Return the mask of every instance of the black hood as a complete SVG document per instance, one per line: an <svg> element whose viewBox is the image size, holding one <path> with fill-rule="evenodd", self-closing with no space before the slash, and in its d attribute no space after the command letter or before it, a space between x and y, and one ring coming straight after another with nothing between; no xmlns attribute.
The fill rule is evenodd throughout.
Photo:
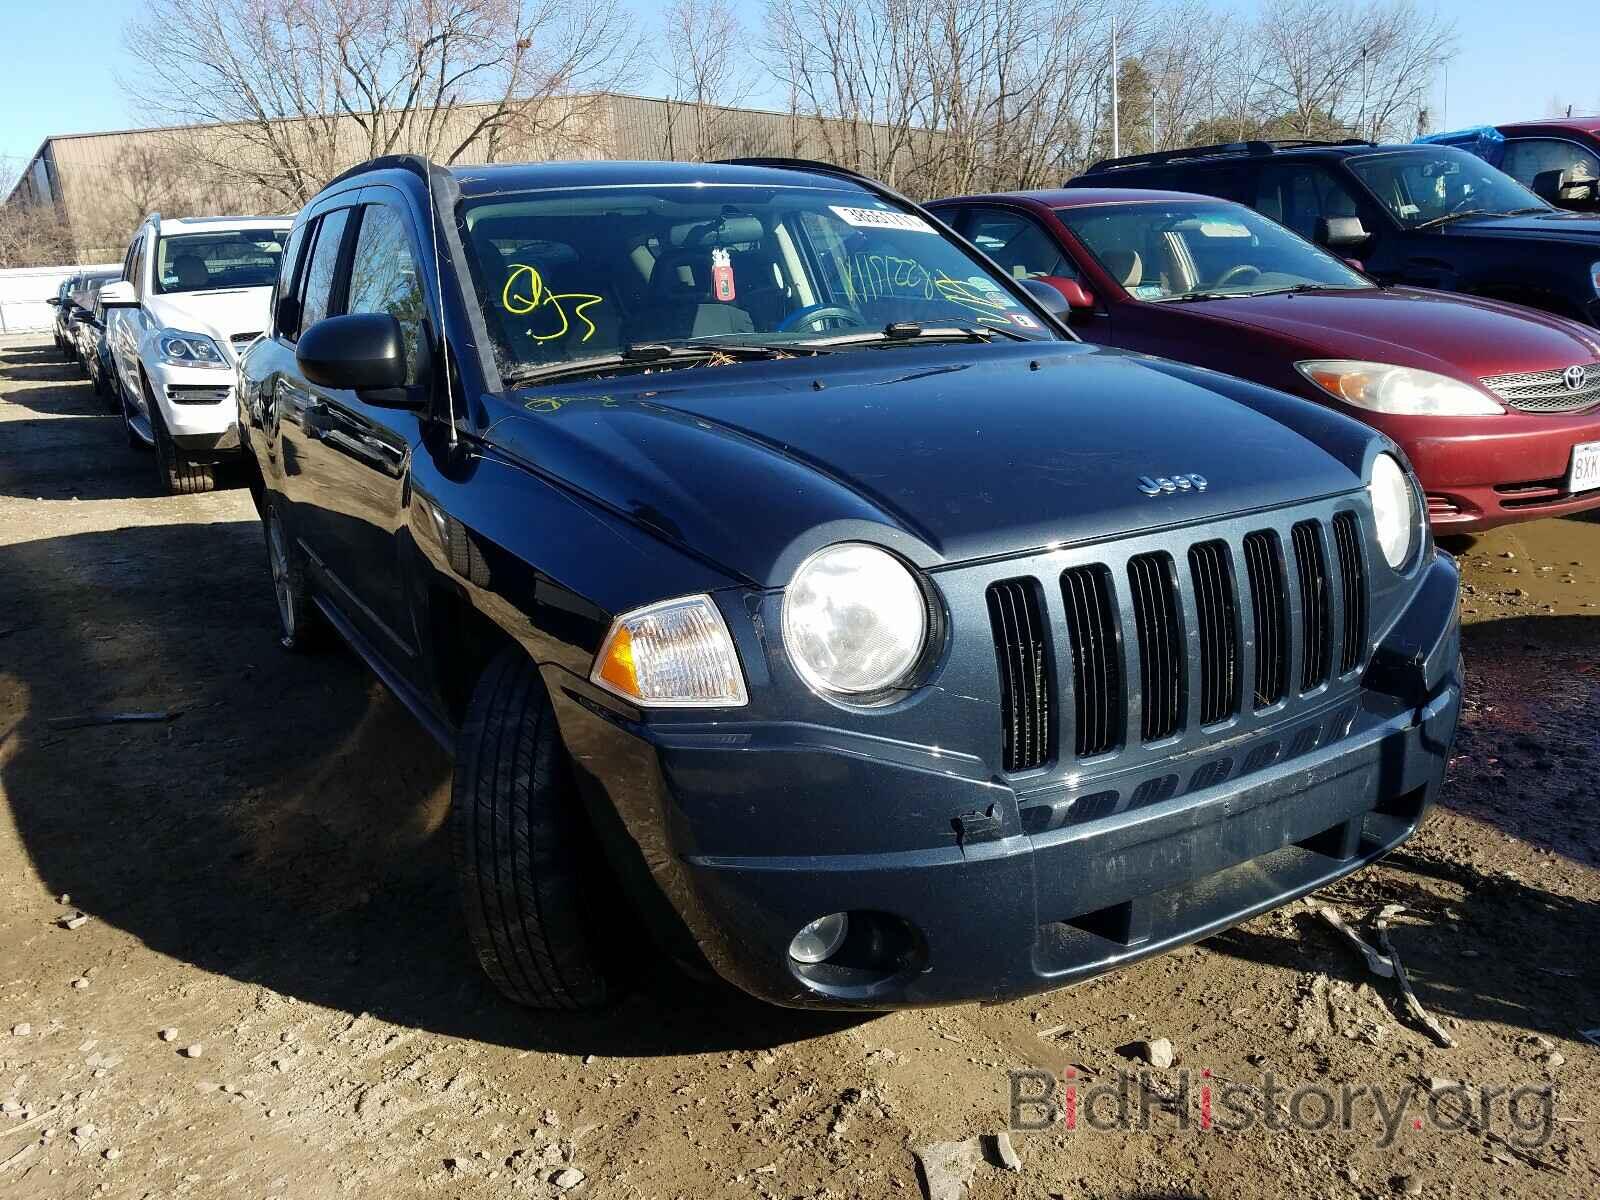
<svg viewBox="0 0 1600 1200"><path fill-rule="evenodd" d="M1322 407L1198 369L1090 346L1051 343L1039 345L937 346L858 350L823 357L724 367L694 367L491 397L490 444L759 585L781 586L801 556L831 541L865 537L893 546L926 568L1207 520L1357 488L1373 432ZM1204 475L1206 490L1147 496L1139 489L1140 476Z"/></svg>
<svg viewBox="0 0 1600 1200"><path fill-rule="evenodd" d="M1552 210L1544 212L1505 216L1491 216L1468 218L1445 225L1441 228L1452 235L1478 238L1489 237L1504 237L1514 239L1542 239L1579 242L1600 247L1600 217L1587 214Z"/></svg>

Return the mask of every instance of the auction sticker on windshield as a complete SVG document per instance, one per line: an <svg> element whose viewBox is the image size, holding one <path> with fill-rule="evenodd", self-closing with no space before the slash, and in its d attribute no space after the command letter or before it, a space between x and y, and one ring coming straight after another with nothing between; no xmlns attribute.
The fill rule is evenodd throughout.
<svg viewBox="0 0 1600 1200"><path fill-rule="evenodd" d="M847 224L862 228L876 228L936 234L936 230L920 217L913 214L895 211L831 205L830 210Z"/></svg>
<svg viewBox="0 0 1600 1200"><path fill-rule="evenodd" d="M1600 487L1600 442L1590 442L1575 445L1573 449L1567 489L1569 493L1574 495Z"/></svg>

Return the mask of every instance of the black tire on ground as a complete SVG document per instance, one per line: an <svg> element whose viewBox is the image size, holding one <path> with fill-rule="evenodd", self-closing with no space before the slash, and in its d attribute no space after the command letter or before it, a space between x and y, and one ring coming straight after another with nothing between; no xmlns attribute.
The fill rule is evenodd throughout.
<svg viewBox="0 0 1600 1200"><path fill-rule="evenodd" d="M326 646L330 632L325 619L313 600L310 585L310 569L304 552L292 538L282 520L278 504L269 497L263 505L263 528L269 572L273 587L280 634L280 645L287 650L299 653L312 652Z"/></svg>
<svg viewBox="0 0 1600 1200"><path fill-rule="evenodd" d="M604 895L608 877L584 814L551 705L535 666L518 651L507 651L493 662L478 684L458 739L451 816L455 859L469 935L483 970L502 993L518 1003L545 1009L592 1009L607 1004L615 989L602 962L597 931L610 905Z"/></svg>
<svg viewBox="0 0 1600 1200"><path fill-rule="evenodd" d="M166 493L183 495L210 492L216 489L216 473L213 465L192 462L185 458L173 443L147 383L143 383L144 391L154 443L158 477Z"/></svg>
<svg viewBox="0 0 1600 1200"><path fill-rule="evenodd" d="M121 416L124 435L130 448L141 451L148 449L148 445L137 433L131 424L131 411L119 378L113 375L113 393Z"/></svg>

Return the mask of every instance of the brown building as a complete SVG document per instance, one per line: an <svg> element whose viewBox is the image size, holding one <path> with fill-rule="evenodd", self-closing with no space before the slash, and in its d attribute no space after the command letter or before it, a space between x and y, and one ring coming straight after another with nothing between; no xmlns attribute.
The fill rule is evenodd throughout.
<svg viewBox="0 0 1600 1200"><path fill-rule="evenodd" d="M282 123L267 131L249 126L218 125L128 130L47 138L33 157L6 202L51 204L70 230L81 262L118 259L138 222L151 210L173 215L292 212L301 206L293 198L296 188L313 194L321 182L370 155L368 135L347 117L336 128L305 132L306 122ZM458 163L571 159L684 159L764 155L830 158L830 143L851 140L840 124L787 113L705 106L611 93L561 98L519 132L503 130L471 140ZM273 169L266 141L276 136L299 142L309 178L289 181ZM435 135L435 144L460 144L477 120L476 106L463 106L445 118L462 136ZM877 131L869 127L861 132L870 140Z"/></svg>

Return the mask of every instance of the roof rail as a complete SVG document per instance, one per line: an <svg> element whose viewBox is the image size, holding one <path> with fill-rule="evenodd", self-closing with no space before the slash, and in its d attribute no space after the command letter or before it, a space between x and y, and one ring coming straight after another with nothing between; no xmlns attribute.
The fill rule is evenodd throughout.
<svg viewBox="0 0 1600 1200"><path fill-rule="evenodd" d="M1153 165L1196 158L1270 155L1275 150L1272 143L1258 139L1237 142L1185 148L1175 150L1103 159L1096 162L1087 169L1086 174L1139 165Z"/></svg>
<svg viewBox="0 0 1600 1200"><path fill-rule="evenodd" d="M1367 146L1376 144L1360 138L1348 138L1336 141L1304 139L1257 139L1213 145L1190 147L1169 151L1104 159L1094 163L1083 173L1090 174L1127 167L1162 164L1172 162L1215 157L1250 157L1271 155L1281 150L1322 147Z"/></svg>
<svg viewBox="0 0 1600 1200"><path fill-rule="evenodd" d="M323 184L319 191L358 175L373 171L389 169L405 170L417 175L425 182L429 181L431 164L427 156L418 154L396 154L380 156L355 165Z"/></svg>
<svg viewBox="0 0 1600 1200"><path fill-rule="evenodd" d="M1351 137L1337 140L1303 139L1271 139L1268 144L1275 149L1285 149L1352 146L1370 146L1378 144L1368 139Z"/></svg>
<svg viewBox="0 0 1600 1200"><path fill-rule="evenodd" d="M823 161L800 158L769 156L754 156L718 160L716 165L749 166L812 172L826 174L877 185L877 181L859 172Z"/></svg>

